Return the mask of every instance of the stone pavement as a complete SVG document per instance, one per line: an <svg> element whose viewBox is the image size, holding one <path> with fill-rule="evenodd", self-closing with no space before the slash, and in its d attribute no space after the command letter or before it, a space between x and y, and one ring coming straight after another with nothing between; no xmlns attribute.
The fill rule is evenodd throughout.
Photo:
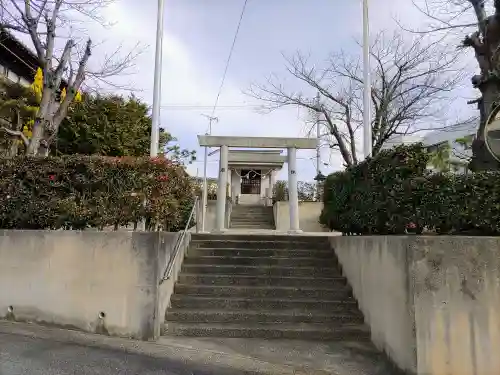
<svg viewBox="0 0 500 375"><path fill-rule="evenodd" d="M121 374L141 374L232 375L246 374L315 375L400 375L370 344L326 343L248 339L203 339L197 338L163 337L157 342L142 342L27 324L7 322L0 322L0 375L46 375Z"/></svg>
<svg viewBox="0 0 500 375"><path fill-rule="evenodd" d="M349 342L320 342L293 340L277 340L226 338L196 338L174 337L161 337L159 343L165 345L179 345L204 351L223 354L235 359L242 358L246 359L250 358L256 361L281 366L293 367L295 374L368 375L403 375L401 371L395 369L385 356L375 349L371 343Z"/></svg>
<svg viewBox="0 0 500 375"><path fill-rule="evenodd" d="M193 373L184 363L156 358L138 354L127 354L123 351L111 349L102 349L19 335L7 334L0 334L0 375L7 375L74 375L92 374L111 375L119 374L128 375L142 374L151 375L166 375L189 374ZM213 373L208 371L200 372L196 374L208 374Z"/></svg>

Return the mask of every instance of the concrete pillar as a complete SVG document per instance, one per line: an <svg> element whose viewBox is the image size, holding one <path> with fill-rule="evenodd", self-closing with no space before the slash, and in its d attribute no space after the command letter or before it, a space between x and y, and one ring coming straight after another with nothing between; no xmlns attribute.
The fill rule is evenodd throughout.
<svg viewBox="0 0 500 375"><path fill-rule="evenodd" d="M296 170L297 168L296 148L288 148L288 178L289 200L290 224L290 228L289 233L297 233L301 232L299 225L299 214L298 197L297 174Z"/></svg>
<svg viewBox="0 0 500 375"><path fill-rule="evenodd" d="M272 198L272 192L273 188L272 183L273 170L272 169L269 173L268 177L269 181L269 194L268 198Z"/></svg>
<svg viewBox="0 0 500 375"><path fill-rule="evenodd" d="M272 206L273 187L273 181L272 183L273 177L273 170L271 170L268 175L269 183L267 201L268 199L268 205L271 206Z"/></svg>
<svg viewBox="0 0 500 375"><path fill-rule="evenodd" d="M226 199L228 160L228 146L220 146L220 159L219 172L218 187L216 209L216 225L214 230L219 232L224 231L225 227L225 219Z"/></svg>

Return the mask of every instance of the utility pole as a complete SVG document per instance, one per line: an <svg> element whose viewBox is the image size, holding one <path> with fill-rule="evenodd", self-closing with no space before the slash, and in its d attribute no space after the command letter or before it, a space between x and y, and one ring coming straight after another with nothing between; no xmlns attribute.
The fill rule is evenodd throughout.
<svg viewBox="0 0 500 375"><path fill-rule="evenodd" d="M164 0L158 0L157 19L156 42L155 58L154 77L153 105L152 112L152 121L150 149L150 157L156 157L158 153L159 143L160 108L161 104L161 84L162 62L163 29L164 25Z"/></svg>
<svg viewBox="0 0 500 375"><path fill-rule="evenodd" d="M364 154L364 158L370 157L372 153L372 139L371 116L371 88L370 65L370 54L369 21L369 0L363 0L363 61L364 79L363 114Z"/></svg>
<svg viewBox="0 0 500 375"><path fill-rule="evenodd" d="M156 42L155 58L154 77L153 99L152 116L152 123L150 139L150 157L152 158L157 157L159 146L159 133L160 117L161 95L161 82L162 60L163 29L164 19L164 0L158 0L157 19ZM146 231L146 219L144 218L139 224L139 230ZM147 203L145 198L143 204L145 208Z"/></svg>
<svg viewBox="0 0 500 375"><path fill-rule="evenodd" d="M202 214L201 233L205 232L205 221L206 215L208 190L207 183L207 170L208 148L206 145L204 148L204 171L203 182L202 205ZM203 115L204 117L208 118L209 122L208 132L204 135L211 135L212 129L212 125L213 121L218 122L218 118L213 116Z"/></svg>
<svg viewBox="0 0 500 375"><path fill-rule="evenodd" d="M319 176L320 172L320 161L321 157L320 152L320 141L321 137L320 130L320 111L319 113L320 105L320 95L318 91L316 98L316 106L318 109L318 111L316 111L316 135L317 139L316 156L316 176ZM320 183L319 178L316 182L316 199L318 199L319 201Z"/></svg>

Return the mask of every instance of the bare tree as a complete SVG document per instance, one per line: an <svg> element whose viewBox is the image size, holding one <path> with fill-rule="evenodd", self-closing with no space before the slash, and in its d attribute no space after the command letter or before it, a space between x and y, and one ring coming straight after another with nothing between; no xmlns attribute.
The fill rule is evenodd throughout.
<svg viewBox="0 0 500 375"><path fill-rule="evenodd" d="M115 51L106 59L103 67L97 71L92 71L89 66L89 61L93 48L92 40L81 37L63 37L64 47L59 52L56 42L61 35L79 23L77 18L83 16L101 24L105 21L100 17L99 9L110 4L113 0L1 0L0 5L0 29L27 34L32 42L39 65L43 72L43 87L39 105L32 131L32 136L29 140L23 139L27 155L47 155L51 144L56 136L61 122L67 114L68 108L86 78L90 76L105 80L112 75L122 72L130 67L135 56L133 53L117 58L119 50ZM56 99L57 93L63 80L67 85L67 94L59 103Z"/></svg>
<svg viewBox="0 0 500 375"><path fill-rule="evenodd" d="M415 7L428 18L429 23L424 30L412 30L413 32L423 34L434 33L447 33L456 38L456 32L466 35L458 46L473 51L480 73L471 77L472 85L480 91L481 95L478 99L469 101L469 104L477 104L480 116L480 120L476 138L471 146L473 155L469 168L474 171L500 168L500 165L487 150L484 138L484 128L492 109L499 104L500 94L500 0L413 0Z"/></svg>
<svg viewBox="0 0 500 375"><path fill-rule="evenodd" d="M450 93L461 79L461 70L456 68L457 55L443 50L438 42L425 43L421 38L407 43L401 35L394 35L388 38L385 33L380 33L374 41L371 49L372 69L372 134L373 154L375 155L391 137L410 134L431 128L439 128L445 126L442 116L444 99L450 100ZM285 106L297 106L307 109L314 115L320 115L320 121L328 131L325 136L330 138L330 147L340 152L345 164L349 166L358 163L358 138L362 125L363 103L363 77L362 66L359 58L342 52L331 54L325 68L317 68L300 53L286 60L288 72L309 91L288 91L277 76L270 77L265 84L253 84L247 94L263 101L265 109L272 110ZM319 104L314 98L319 93Z"/></svg>

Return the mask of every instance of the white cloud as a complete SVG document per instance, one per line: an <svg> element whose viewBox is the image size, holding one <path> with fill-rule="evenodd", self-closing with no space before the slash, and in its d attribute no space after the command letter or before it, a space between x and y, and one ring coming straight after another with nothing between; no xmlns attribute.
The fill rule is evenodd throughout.
<svg viewBox="0 0 500 375"><path fill-rule="evenodd" d="M262 81L264 72L270 73L282 70L284 61L276 58L284 46L313 46L313 55L323 57L340 46L348 48L358 48L347 35L359 38L362 30L361 0L337 5L343 11L328 14L329 23L318 23L313 19L293 20L270 17L266 23L260 23L262 18L256 11L265 12L268 5L276 12L277 3L258 1L250 6L240 37L219 102L220 108L214 113L219 119L212 133L222 135L261 136L305 136L304 125L305 114L294 108L283 109L268 115L257 114L252 108L228 108L224 106L255 104L253 100L242 94L251 81ZM214 13L206 12L207 3L202 0L168 0L167 4L163 47L162 88L162 126L179 138L182 147L197 148L200 161L204 153L197 146L197 135L206 132L208 121L202 114L210 114L218 91L229 46L227 40L232 39L236 14L228 22L226 14L217 14L225 11L224 2L234 5L233 0L212 0ZM152 103L156 24L156 1L121 0L108 8L103 14L116 24L108 31L97 25L88 26L88 32L96 42L105 39L105 43L97 47L92 57L92 64L98 65L106 52L110 52L119 44L123 44L124 51L131 49L139 42L144 46L149 46L136 62L136 75L117 78L115 82L132 83L139 96ZM371 31L375 34L378 30L396 28L395 18L412 25L424 22L409 0L371 0ZM315 153L300 151L299 179L311 179L315 174L314 163L307 159ZM311 40L311 33L299 40L301 33L298 28L313 30L318 33L317 40ZM335 153L331 159L331 166L328 170L341 168L341 160ZM301 6L301 1L286 0L282 3L291 8ZM257 40L251 36L257 24L261 38L269 34L269 38ZM202 170L202 163L197 163L187 168L193 173ZM216 175L217 164L210 162L209 175ZM324 16L319 5L328 3L316 0L318 16ZM194 106L188 109L172 108L172 104ZM219 40L214 28L224 35L224 44ZM330 161L328 150L323 150L323 160ZM340 39L337 28L347 28ZM207 45L220 52L207 55L211 50ZM286 39L288 29L294 40ZM287 17L294 15L291 11L282 13ZM272 36L277 28L279 37ZM218 24L214 26L213 21L218 17ZM293 53L292 49L282 52ZM349 17L349 22L342 18Z"/></svg>

